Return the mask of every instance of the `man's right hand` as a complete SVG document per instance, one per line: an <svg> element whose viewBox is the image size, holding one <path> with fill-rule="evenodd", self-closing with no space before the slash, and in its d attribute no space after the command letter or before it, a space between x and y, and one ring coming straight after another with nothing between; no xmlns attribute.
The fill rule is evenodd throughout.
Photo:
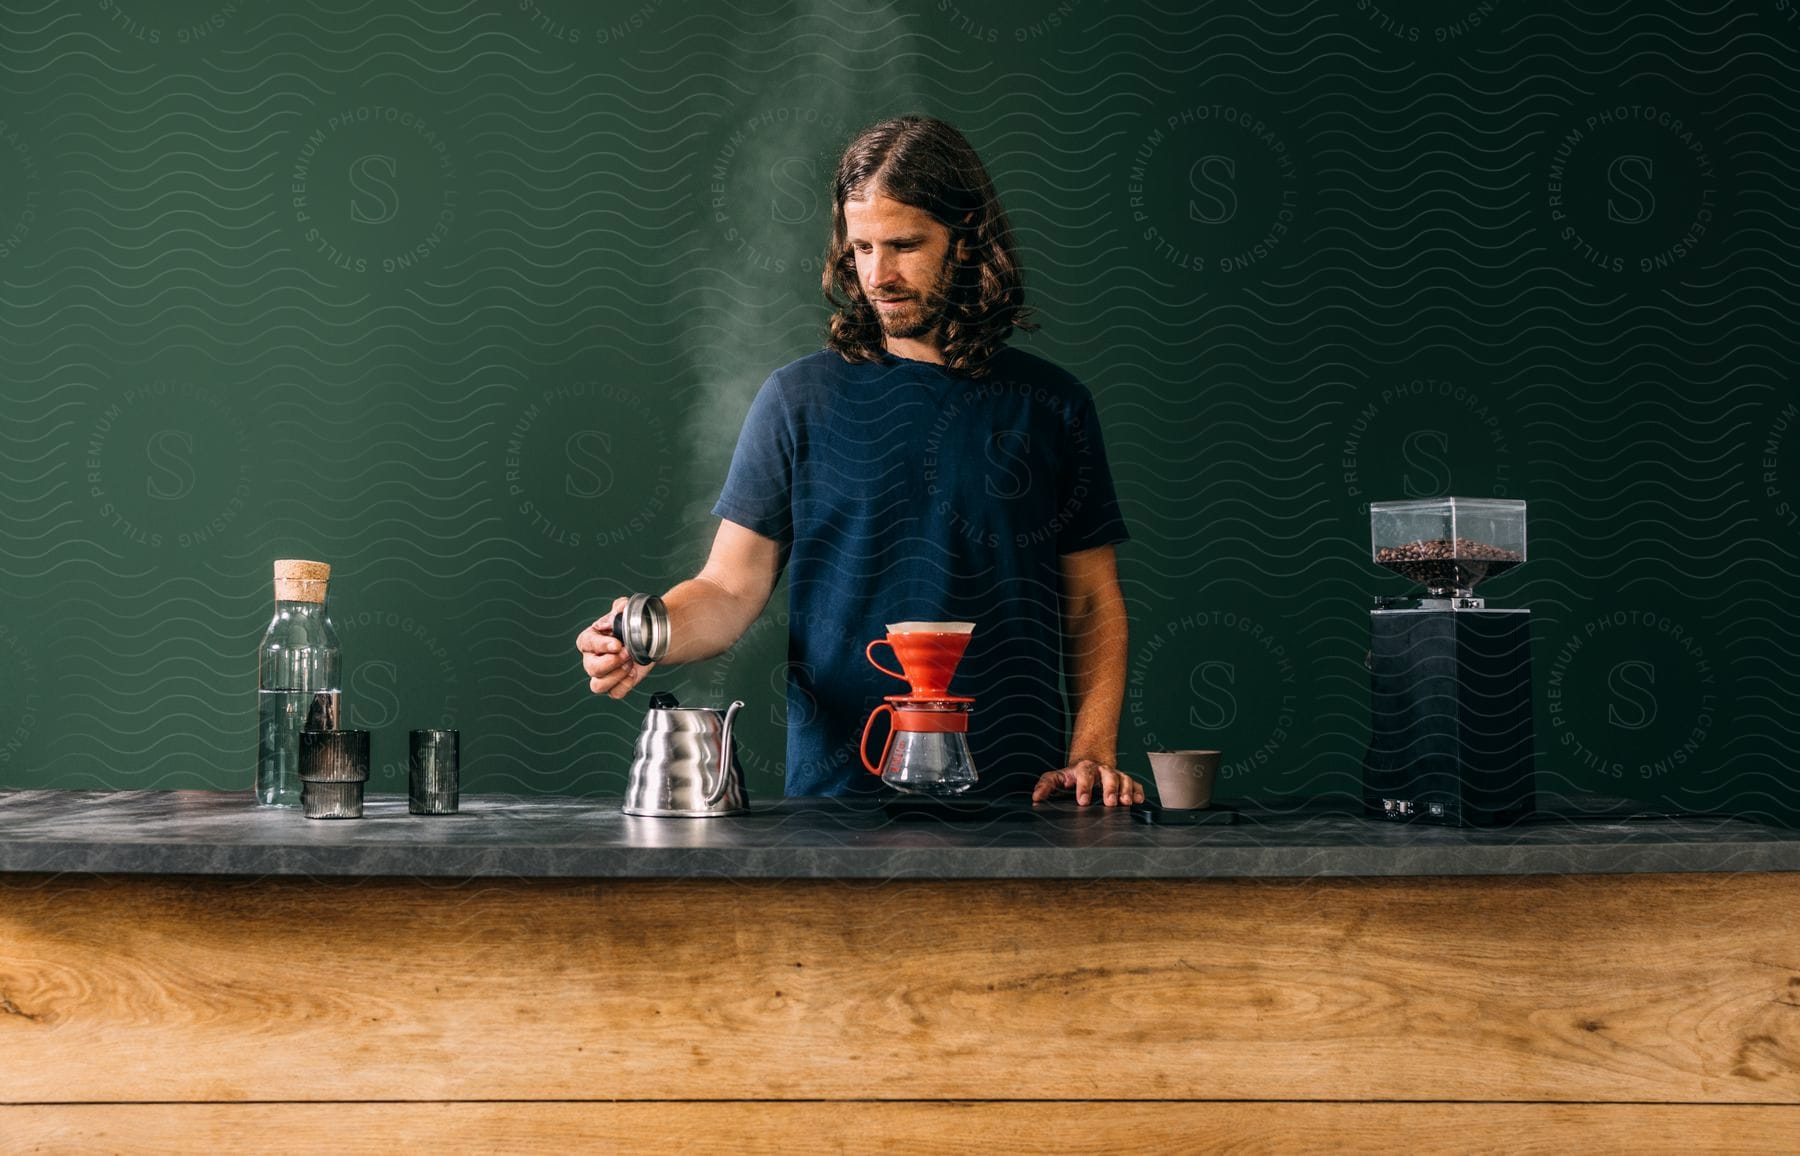
<svg viewBox="0 0 1800 1156"><path fill-rule="evenodd" d="M740 638L767 604L779 574L779 544L729 520L721 520L711 553L701 573L661 595L670 615L670 645L660 661L671 666L708 659L724 652ZM633 662L612 632L612 620L630 601L629 597L618 597L609 611L578 635L576 643L592 693L623 699L657 664L641 666Z"/></svg>
<svg viewBox="0 0 1800 1156"><path fill-rule="evenodd" d="M616 699L621 699L654 669L655 664L639 665L625 652L623 642L612 634L613 617L624 609L629 600L627 595L616 599L610 611L579 634L576 643L578 651L582 653L582 665L588 677L590 691L595 694L607 694Z"/></svg>

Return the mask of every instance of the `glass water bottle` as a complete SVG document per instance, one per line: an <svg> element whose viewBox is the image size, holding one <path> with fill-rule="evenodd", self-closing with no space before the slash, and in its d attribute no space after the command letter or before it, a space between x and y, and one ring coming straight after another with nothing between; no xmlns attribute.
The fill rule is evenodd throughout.
<svg viewBox="0 0 1800 1156"><path fill-rule="evenodd" d="M330 565L320 562L289 559L274 562L276 609L258 649L259 695L258 750L254 787L258 804L299 807L298 748L301 731L340 729L341 653L325 604Z"/></svg>

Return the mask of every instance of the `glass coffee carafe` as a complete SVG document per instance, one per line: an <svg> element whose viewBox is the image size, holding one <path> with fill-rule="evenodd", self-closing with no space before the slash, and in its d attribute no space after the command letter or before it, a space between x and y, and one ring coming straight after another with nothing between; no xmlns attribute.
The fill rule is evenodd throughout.
<svg viewBox="0 0 1800 1156"><path fill-rule="evenodd" d="M871 713L862 735L862 757L867 770L880 776L885 784L905 792L934 796L956 795L968 790L979 779L966 739L974 698L948 694L949 684L971 638L974 624L958 622L909 622L889 625L887 637L870 642L864 650L870 662L885 673L909 683L911 693L889 696ZM875 719L885 712L892 725L880 759L870 762L866 747ZM900 672L877 663L872 652L877 645L890 645L900 662Z"/></svg>

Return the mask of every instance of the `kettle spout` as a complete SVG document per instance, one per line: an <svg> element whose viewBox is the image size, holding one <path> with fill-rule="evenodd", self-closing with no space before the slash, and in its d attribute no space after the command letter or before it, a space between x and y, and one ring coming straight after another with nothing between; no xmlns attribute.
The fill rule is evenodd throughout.
<svg viewBox="0 0 1800 1156"><path fill-rule="evenodd" d="M746 704L741 700L734 700L725 712L720 741L717 774L715 781L708 790L705 801L708 807L717 805L724 796L732 780L734 762L733 757L733 728L735 715Z"/></svg>

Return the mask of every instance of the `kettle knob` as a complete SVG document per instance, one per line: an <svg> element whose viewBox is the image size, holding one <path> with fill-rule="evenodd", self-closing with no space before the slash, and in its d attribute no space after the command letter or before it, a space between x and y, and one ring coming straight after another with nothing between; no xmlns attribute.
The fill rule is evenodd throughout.
<svg viewBox="0 0 1800 1156"><path fill-rule="evenodd" d="M679 702L673 694L659 690L651 695L648 706L652 710L671 709L679 706Z"/></svg>

